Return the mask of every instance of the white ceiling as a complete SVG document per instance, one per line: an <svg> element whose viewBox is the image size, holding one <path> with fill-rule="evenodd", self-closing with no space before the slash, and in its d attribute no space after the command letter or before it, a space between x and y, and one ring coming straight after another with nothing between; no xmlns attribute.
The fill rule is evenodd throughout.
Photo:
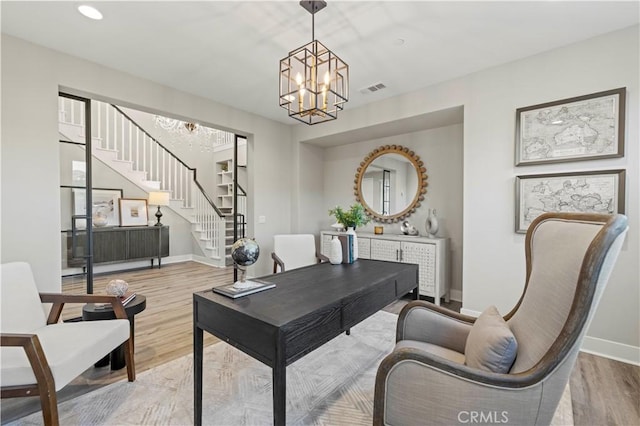
<svg viewBox="0 0 640 426"><path fill-rule="evenodd" d="M278 63L289 51L311 40L311 16L295 1L128 2L124 1L92 2L104 15L103 21L91 21L76 11L79 2L14 2L5 0L0 3L2 32L203 97L288 124L295 123L278 104ZM413 91L426 86L636 24L639 20L639 1L563 2L553 1L469 2L329 1L327 7L316 15L316 37L350 65L350 99L344 109L350 109L375 101ZM358 90L379 82L384 83L388 89L364 95Z"/></svg>

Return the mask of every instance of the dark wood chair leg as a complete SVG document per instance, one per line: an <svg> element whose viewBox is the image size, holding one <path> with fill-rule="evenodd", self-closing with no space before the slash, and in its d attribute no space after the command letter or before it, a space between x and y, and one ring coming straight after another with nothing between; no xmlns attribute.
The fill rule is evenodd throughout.
<svg viewBox="0 0 640 426"><path fill-rule="evenodd" d="M59 426L59 422L57 406L57 398L54 379L51 372L49 365L37 335L33 334L3 334L0 339L1 346L14 347L22 347L32 368L36 381L37 392L33 392L31 395L35 396L36 394L40 396L44 424L48 426ZM24 393L26 389L35 390L33 385L22 387L22 392L20 392L20 385L11 390L7 388L2 388L2 396L5 397L5 391L7 396L28 396L29 392Z"/></svg>
<svg viewBox="0 0 640 426"><path fill-rule="evenodd" d="M135 381L135 376L134 353L134 346L131 338L124 343L124 351L125 359L127 370L128 381L131 382Z"/></svg>
<svg viewBox="0 0 640 426"><path fill-rule="evenodd" d="M44 425L59 426L59 420L57 406L57 397L55 389L49 389L45 391L40 391L40 399L43 416Z"/></svg>
<svg viewBox="0 0 640 426"><path fill-rule="evenodd" d="M350 335L350 329L347 329L345 333L347 334L345 335Z"/></svg>

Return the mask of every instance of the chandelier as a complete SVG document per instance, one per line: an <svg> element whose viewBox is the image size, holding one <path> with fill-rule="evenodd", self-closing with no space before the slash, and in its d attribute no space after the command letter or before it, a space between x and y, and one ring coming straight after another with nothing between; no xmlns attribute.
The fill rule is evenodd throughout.
<svg viewBox="0 0 640 426"><path fill-rule="evenodd" d="M326 0L313 0L311 1L300 1L300 5L312 15L312 41L290 52L288 56L280 61L280 80L279 103L281 107L287 109L289 116L310 125L337 119L338 113L348 100L349 72L348 65L315 38L314 29L314 21L315 13L326 7Z"/></svg>
<svg viewBox="0 0 640 426"><path fill-rule="evenodd" d="M183 141L188 144L189 148L192 149L194 144L199 145L201 151L213 151L217 146L221 148L225 146L233 143L233 133L207 127L194 122L189 122L157 115L154 115L154 125L170 133L179 141ZM171 139L171 144L175 145L176 140Z"/></svg>
<svg viewBox="0 0 640 426"><path fill-rule="evenodd" d="M187 122L176 119L155 115L154 117L154 121L157 126L169 132L187 135L199 135L210 136L214 134L216 130L198 124L193 122Z"/></svg>

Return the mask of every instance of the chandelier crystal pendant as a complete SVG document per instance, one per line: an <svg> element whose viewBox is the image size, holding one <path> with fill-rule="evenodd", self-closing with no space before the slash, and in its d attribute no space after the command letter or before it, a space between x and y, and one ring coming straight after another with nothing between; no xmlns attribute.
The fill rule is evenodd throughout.
<svg viewBox="0 0 640 426"><path fill-rule="evenodd" d="M234 138L234 134L202 125L198 123L171 118L158 115L154 115L154 123L156 127L168 132L170 138L170 143L175 146L176 142L185 142L191 150L194 144L199 145L201 152L213 150L233 143Z"/></svg>
<svg viewBox="0 0 640 426"><path fill-rule="evenodd" d="M347 64L315 38L314 29L314 21L315 13L326 7L326 0L314 0L312 1L300 1L300 5L312 15L312 41L290 52L288 56L280 61L280 90L279 102L280 106L288 110L289 116L310 125L337 119L338 111L343 109L344 103L348 101L349 85L349 69Z"/></svg>

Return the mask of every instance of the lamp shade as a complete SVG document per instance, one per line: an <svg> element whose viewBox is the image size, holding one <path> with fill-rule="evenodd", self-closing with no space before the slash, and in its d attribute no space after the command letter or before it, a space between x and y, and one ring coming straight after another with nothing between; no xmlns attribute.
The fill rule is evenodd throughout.
<svg viewBox="0 0 640 426"><path fill-rule="evenodd" d="M169 205L170 196L169 192L155 191L151 191L153 192L149 192L148 205L165 206Z"/></svg>

